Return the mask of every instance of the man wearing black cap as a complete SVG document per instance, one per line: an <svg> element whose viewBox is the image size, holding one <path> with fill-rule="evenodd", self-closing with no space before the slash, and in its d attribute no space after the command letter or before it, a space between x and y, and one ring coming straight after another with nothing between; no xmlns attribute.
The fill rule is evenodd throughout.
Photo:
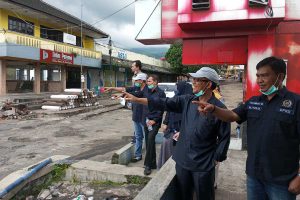
<svg viewBox="0 0 300 200"><path fill-rule="evenodd" d="M179 139L174 150L173 158L176 162L176 174L180 195L180 199L185 200L193 200L193 191L196 191L197 200L215 200L214 187L215 166L217 162L221 162L226 159L230 140L230 123L224 122L211 115L204 116L198 113L197 106L191 102L198 99L209 102L224 108L226 107L215 97L212 92L219 83L219 77L215 70L207 67L203 67L195 73L189 74L193 79L193 95L184 95L171 98L158 98L148 97L147 99L134 97L133 95L126 93L127 99L139 103L148 104L149 109L162 109L173 112L182 112L182 119Z"/></svg>

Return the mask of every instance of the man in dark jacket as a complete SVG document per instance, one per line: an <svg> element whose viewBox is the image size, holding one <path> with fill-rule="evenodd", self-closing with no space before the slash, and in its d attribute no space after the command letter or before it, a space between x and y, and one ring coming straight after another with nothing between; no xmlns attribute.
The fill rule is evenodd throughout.
<svg viewBox="0 0 300 200"><path fill-rule="evenodd" d="M287 90L283 85L286 74L286 65L284 60L274 57L267 57L259 62L256 67L256 81L260 89L261 95L252 97L243 104L232 110L224 109L212 102L196 102L199 106L199 110L202 114L208 113L222 120L230 122L235 121L239 123L247 121L247 132L248 154L246 166L247 182L247 200L295 200L297 194L300 194L300 170L299 166L300 122L300 96Z"/></svg>
<svg viewBox="0 0 300 200"><path fill-rule="evenodd" d="M173 158L176 162L176 174L181 200L192 200L193 193L194 189L198 200L214 200L214 183L215 163L221 162L227 158L227 152L230 140L230 123L224 122L211 115L205 116L198 113L197 106L191 102L198 99L209 102L225 108L224 104L214 97L212 92L219 83L219 77L215 70L207 67L203 67L195 73L189 73L193 78L193 95L184 95L171 98L160 98L154 97L138 98L126 92L127 99L139 103L148 104L149 109L162 109L174 112L182 112L182 117L180 133L180 137L176 145Z"/></svg>

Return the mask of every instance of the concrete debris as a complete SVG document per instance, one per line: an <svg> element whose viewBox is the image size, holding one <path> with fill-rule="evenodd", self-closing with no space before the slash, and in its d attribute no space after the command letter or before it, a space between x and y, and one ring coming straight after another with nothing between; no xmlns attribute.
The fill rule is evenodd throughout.
<svg viewBox="0 0 300 200"><path fill-rule="evenodd" d="M94 189L84 188L83 187L82 192L83 194L87 196L93 196L94 194L95 189L94 191Z"/></svg>
<svg viewBox="0 0 300 200"><path fill-rule="evenodd" d="M35 199L34 196L28 196L28 198L27 196L25 200L34 200Z"/></svg>
<svg viewBox="0 0 300 200"><path fill-rule="evenodd" d="M49 198L47 197L51 197L52 199L52 196L50 192L50 190L46 189L44 190L42 190L39 195L38 194L37 200L44 200Z"/></svg>
<svg viewBox="0 0 300 200"><path fill-rule="evenodd" d="M124 188L112 188L114 189L107 190L106 193L111 194L113 194L115 196L121 196L123 197L130 196L130 191L128 189Z"/></svg>
<svg viewBox="0 0 300 200"><path fill-rule="evenodd" d="M29 111L27 105L17 103L13 103L13 102L7 100L5 103L0 104L0 119L19 119L24 118L22 117L31 113L31 111Z"/></svg>

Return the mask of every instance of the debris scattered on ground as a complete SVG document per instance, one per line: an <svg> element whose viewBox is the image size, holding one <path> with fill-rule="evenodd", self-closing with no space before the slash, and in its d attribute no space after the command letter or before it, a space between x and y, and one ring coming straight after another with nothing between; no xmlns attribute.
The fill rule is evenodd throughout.
<svg viewBox="0 0 300 200"><path fill-rule="evenodd" d="M79 183L61 182L59 183L55 183L46 189L42 190L36 198L31 195L26 197L26 200L31 200L35 199L40 200L47 200L45 199L58 200L66 199L75 200L117 200L132 200L139 192L143 187L143 186L136 184L115 184L115 186L112 182L106 183L107 182L84 183Z"/></svg>
<svg viewBox="0 0 300 200"><path fill-rule="evenodd" d="M28 109L27 105L18 103L14 103L8 100L6 102L2 103L0 103L0 119L20 119L27 115L33 113Z"/></svg>

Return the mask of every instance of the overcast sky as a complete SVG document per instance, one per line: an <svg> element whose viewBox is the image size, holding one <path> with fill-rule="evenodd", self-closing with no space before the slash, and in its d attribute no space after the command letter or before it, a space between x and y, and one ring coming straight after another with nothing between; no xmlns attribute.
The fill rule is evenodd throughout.
<svg viewBox="0 0 300 200"><path fill-rule="evenodd" d="M96 27L108 34L111 35L113 41L115 45L121 47L125 48L148 47L150 46L143 45L135 40L135 29L134 25L135 21L134 19L135 15L135 7L134 3L125 9L101 22L94 25ZM83 4L83 20L93 25L95 23L118 10L133 2L135 0L82 0ZM80 14L81 0L42 0L47 3L67 12L79 18L80 18ZM160 46L154 45L149 47L158 47ZM107 41L103 41L104 44Z"/></svg>

